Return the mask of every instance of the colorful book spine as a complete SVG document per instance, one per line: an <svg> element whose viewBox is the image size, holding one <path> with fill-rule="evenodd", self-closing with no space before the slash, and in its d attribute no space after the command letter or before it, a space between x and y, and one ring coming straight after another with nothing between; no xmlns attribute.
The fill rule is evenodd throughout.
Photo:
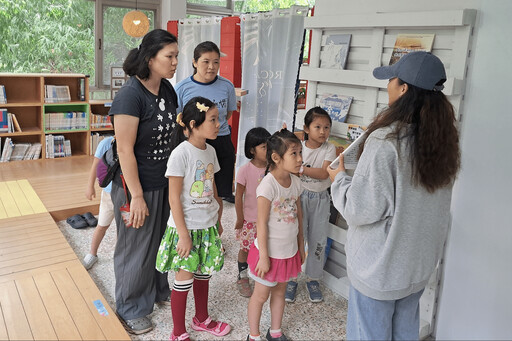
<svg viewBox="0 0 512 341"><path fill-rule="evenodd" d="M5 87L4 85L0 85L0 104L5 104L7 103L7 99Z"/></svg>
<svg viewBox="0 0 512 341"><path fill-rule="evenodd" d="M8 113L7 109L0 109L0 133L7 133L8 131Z"/></svg>

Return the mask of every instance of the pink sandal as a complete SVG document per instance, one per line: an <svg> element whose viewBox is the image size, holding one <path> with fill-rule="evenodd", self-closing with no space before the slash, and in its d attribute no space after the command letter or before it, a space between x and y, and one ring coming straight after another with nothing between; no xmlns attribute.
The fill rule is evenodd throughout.
<svg viewBox="0 0 512 341"><path fill-rule="evenodd" d="M184 333L178 336L176 336L172 333L171 332L170 341L190 341L190 337L188 333Z"/></svg>
<svg viewBox="0 0 512 341"><path fill-rule="evenodd" d="M197 331L205 331L210 333L216 336L223 336L229 333L231 329L230 325L226 323L219 321L213 321L217 323L215 327L211 328L207 327L212 321L211 316L210 318L209 316L204 322L199 322L199 320L195 317L194 316L191 326L191 328Z"/></svg>

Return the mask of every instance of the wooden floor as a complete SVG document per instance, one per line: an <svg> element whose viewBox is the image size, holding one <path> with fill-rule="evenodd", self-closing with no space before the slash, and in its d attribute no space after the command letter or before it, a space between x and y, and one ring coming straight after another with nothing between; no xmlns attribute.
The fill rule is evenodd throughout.
<svg viewBox="0 0 512 341"><path fill-rule="evenodd" d="M89 202L84 196L85 188L92 157L83 156L57 160L40 160L4 163L0 163L0 340L131 340L121 324L63 236L55 222L77 213L92 212L96 214L98 209L100 189L96 188L97 198Z"/></svg>

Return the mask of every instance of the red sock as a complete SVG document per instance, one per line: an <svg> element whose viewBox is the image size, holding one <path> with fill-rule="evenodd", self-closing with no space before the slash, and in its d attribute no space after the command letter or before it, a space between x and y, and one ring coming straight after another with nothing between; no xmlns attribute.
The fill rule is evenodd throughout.
<svg viewBox="0 0 512 341"><path fill-rule="evenodd" d="M193 287L195 306L196 312L195 316L199 322L203 322L209 317L208 308L209 283L209 280L201 280L197 278L194 278ZM216 322L212 321L208 326L209 328L213 328L216 326Z"/></svg>
<svg viewBox="0 0 512 341"><path fill-rule="evenodd" d="M173 335L179 336L186 332L185 321L185 316L187 299L188 291L178 291L173 289L171 293L171 308L173 324Z"/></svg>

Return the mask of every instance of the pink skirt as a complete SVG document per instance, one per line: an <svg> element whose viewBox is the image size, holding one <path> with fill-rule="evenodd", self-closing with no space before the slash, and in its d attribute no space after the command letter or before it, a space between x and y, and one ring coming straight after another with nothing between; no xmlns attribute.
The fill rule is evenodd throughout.
<svg viewBox="0 0 512 341"><path fill-rule="evenodd" d="M270 282L288 282L292 278L296 278L301 271L301 260L300 253L299 251L292 257L284 259L278 259L269 257L270 261L270 268L263 278L264 279ZM259 259L259 251L253 243L250 248L248 255L247 262L250 269L253 274L257 275L255 270Z"/></svg>

